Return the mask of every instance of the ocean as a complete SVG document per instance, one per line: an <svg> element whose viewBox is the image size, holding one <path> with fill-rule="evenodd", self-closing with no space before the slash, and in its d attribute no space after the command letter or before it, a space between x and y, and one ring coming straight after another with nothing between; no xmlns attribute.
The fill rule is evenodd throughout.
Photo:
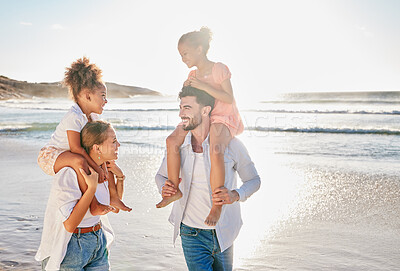
<svg viewBox="0 0 400 271"><path fill-rule="evenodd" d="M361 92L331 93L297 93L282 95L273 99L247 104L237 101L245 126L245 132L237 137L246 145L262 179L262 188L247 201L241 204L244 224L235 245L234 270L400 270L400 218L400 186L398 171L400 159L400 92ZM118 237L110 255L112 270L186 270L179 239L175 248L172 244L172 229L167 220L170 208L156 209L155 205L160 198L153 179L164 153L165 139L179 122L178 99L173 96L136 96L128 99L109 99L102 117L113 124L121 145L119 163L127 176L124 202L133 208L132 213L110 214L110 220ZM0 101L0 140L2 147L0 169L4 177L0 194L0 264L0 270L37 270L40 266L33 258L39 244L42 224L51 178L43 173L36 164L37 152L47 141L72 102L66 99L35 98L27 100L12 100Z"/></svg>

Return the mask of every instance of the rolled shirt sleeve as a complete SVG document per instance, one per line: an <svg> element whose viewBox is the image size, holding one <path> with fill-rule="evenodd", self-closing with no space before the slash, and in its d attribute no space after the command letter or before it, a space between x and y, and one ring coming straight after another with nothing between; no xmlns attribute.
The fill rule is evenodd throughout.
<svg viewBox="0 0 400 271"><path fill-rule="evenodd" d="M232 140L230 145L232 150L233 156L234 161L235 159L235 168L239 176L243 183L239 188L235 189L238 193L240 198L239 201L243 202L245 201L260 188L261 182L260 178L254 164L251 159L249 155L247 150L241 141L235 138Z"/></svg>
<svg viewBox="0 0 400 271"><path fill-rule="evenodd" d="M76 172L71 168L64 168L61 174L57 175L56 184L55 190L57 194L57 207L63 218L63 222L68 219L73 209L79 200L81 198L82 194L79 187Z"/></svg>
<svg viewBox="0 0 400 271"><path fill-rule="evenodd" d="M161 165L155 177L156 184L159 192L161 195L162 191L162 188L168 178L167 169L167 158L166 154L165 154Z"/></svg>

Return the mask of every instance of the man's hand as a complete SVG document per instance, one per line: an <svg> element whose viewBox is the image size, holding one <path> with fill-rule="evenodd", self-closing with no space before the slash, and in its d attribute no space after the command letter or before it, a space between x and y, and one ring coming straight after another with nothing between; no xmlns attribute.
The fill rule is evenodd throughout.
<svg viewBox="0 0 400 271"><path fill-rule="evenodd" d="M166 180L166 181L163 187L162 188L162 193L161 193L163 198L165 197L169 197L176 194L177 190L175 187L175 186L170 180ZM180 180L181 182L181 179Z"/></svg>
<svg viewBox="0 0 400 271"><path fill-rule="evenodd" d="M225 187L221 187L216 189L215 190L212 195L212 200L215 205L218 205L231 204L239 200L241 198L236 190L229 190Z"/></svg>
<svg viewBox="0 0 400 271"><path fill-rule="evenodd" d="M179 187L175 187L175 186L170 180L166 180L164 185L163 185L161 193L163 199L157 204L156 205L157 208L162 208L175 201L181 198L182 197L182 193L179 189ZM181 178L179 178L179 181L178 186L181 181Z"/></svg>

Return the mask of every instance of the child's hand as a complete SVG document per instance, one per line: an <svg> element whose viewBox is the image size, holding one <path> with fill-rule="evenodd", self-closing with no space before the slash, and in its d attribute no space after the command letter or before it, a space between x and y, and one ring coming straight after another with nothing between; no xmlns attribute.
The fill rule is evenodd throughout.
<svg viewBox="0 0 400 271"><path fill-rule="evenodd" d="M203 90L207 92L207 90L209 86L208 84L203 82L196 78L192 76L186 81L189 81L189 85L195 88L197 88Z"/></svg>
<svg viewBox="0 0 400 271"><path fill-rule="evenodd" d="M107 163L103 163L101 166L101 168L104 174L104 181L107 181L108 179L108 170L106 164Z"/></svg>
<svg viewBox="0 0 400 271"><path fill-rule="evenodd" d="M191 82L190 81L188 78L184 83L183 85L185 86L189 86Z"/></svg>
<svg viewBox="0 0 400 271"><path fill-rule="evenodd" d="M86 183L88 186L88 188L95 188L97 187L98 179L98 174L93 168L89 167L89 171L90 175L87 175L85 171L81 168L79 169L84 178Z"/></svg>
<svg viewBox="0 0 400 271"><path fill-rule="evenodd" d="M98 175L98 183L103 183L105 180L105 174L103 169L101 168L103 167L99 167L96 171Z"/></svg>
<svg viewBox="0 0 400 271"><path fill-rule="evenodd" d="M124 175L121 169L116 163L115 161L111 160L112 161L107 161L106 163L108 171L109 171L116 175L117 176L122 176Z"/></svg>

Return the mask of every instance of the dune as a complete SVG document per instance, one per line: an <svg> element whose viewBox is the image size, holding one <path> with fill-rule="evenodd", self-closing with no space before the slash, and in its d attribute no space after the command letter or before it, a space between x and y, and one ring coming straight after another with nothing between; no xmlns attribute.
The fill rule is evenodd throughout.
<svg viewBox="0 0 400 271"><path fill-rule="evenodd" d="M28 99L34 97L61 98L68 98L68 89L59 82L32 83L25 81L19 81L0 75L0 100L15 99ZM120 85L115 83L105 82L108 89L108 96L111 98L128 98L137 95L151 95L156 96L161 95L161 93L145 88L133 86Z"/></svg>

